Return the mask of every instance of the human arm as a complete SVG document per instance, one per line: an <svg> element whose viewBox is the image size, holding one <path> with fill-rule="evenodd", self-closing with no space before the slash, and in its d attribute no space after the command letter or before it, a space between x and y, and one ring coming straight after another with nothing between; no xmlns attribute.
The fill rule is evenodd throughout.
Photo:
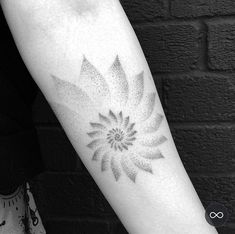
<svg viewBox="0 0 235 234"><path fill-rule="evenodd" d="M33 77L56 113L74 147L96 182L130 233L217 233L206 222L204 218L204 211L179 158L166 121L151 74L141 49L133 31L118 1L114 0L93 1L65 0L53 0L49 2L44 1L20 0L16 3L12 0L3 2L3 8L21 54Z"/></svg>

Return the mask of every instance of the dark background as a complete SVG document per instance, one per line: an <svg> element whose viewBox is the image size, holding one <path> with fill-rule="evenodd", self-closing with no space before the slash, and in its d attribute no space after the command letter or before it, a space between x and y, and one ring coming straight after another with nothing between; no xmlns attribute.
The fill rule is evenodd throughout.
<svg viewBox="0 0 235 234"><path fill-rule="evenodd" d="M218 229L221 234L235 233L235 81L235 0L121 0L123 6L135 30L148 61L166 114L181 158L190 177L205 207L212 201L216 201L225 205L231 214L226 226ZM32 183L38 205L48 234L124 234L126 231L80 161L41 93L39 92L35 101L33 111L33 117L36 125L43 157L47 171L35 179Z"/></svg>

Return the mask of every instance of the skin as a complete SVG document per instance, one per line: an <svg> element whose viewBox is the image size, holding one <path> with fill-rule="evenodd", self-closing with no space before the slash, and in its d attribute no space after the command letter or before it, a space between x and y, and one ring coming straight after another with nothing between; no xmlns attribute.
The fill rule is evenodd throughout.
<svg viewBox="0 0 235 234"><path fill-rule="evenodd" d="M63 0L64 4L66 4L70 7L72 11L75 11L78 15L82 16L86 14L93 13L96 9L98 7L99 1L89 0L83 0L78 1L74 0L65 1Z"/></svg>
<svg viewBox="0 0 235 234"><path fill-rule="evenodd" d="M20 5L13 0L9 0L3 7L4 11L20 52L30 72L55 112L76 151L99 187L125 226L129 233L138 234L174 233L207 234L217 233L214 228L207 223L204 217L204 210L179 157L170 132L157 92L152 76L140 46L120 4L118 0L109 0L99 1L97 6L91 10L87 11L89 5L82 5L81 9L77 10L84 2L74 0L67 3L59 1L47 1L47 4L40 4L46 1L35 1L29 0ZM110 139L117 141L121 137L116 135L119 130L124 131L125 135L129 134L128 129L134 122L135 139L129 140L133 145L128 145L128 149L116 150ZM97 135L93 138L94 131L101 128L106 138L100 140ZM104 146L105 150L99 159L95 157L97 146ZM125 119L129 117L130 125L125 126L121 120L120 111ZM111 122L111 130L108 125L103 126L105 117ZM159 124L151 118L155 116L159 118ZM157 157L157 160L140 158L148 157ZM66 3L69 8L64 8Z"/></svg>

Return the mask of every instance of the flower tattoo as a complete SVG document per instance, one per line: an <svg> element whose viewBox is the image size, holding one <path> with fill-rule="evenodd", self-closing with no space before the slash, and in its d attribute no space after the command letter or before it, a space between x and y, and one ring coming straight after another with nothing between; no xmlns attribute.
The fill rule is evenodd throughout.
<svg viewBox="0 0 235 234"><path fill-rule="evenodd" d="M92 116L92 121L88 121L88 128L87 134L90 139L86 146L92 151L92 160L100 163L102 173L110 169L116 181L118 181L123 173L132 181L136 181L137 174L141 171L149 173L153 173L152 162L158 159L165 159L160 149L161 145L168 139L159 132L164 116L158 112L156 102L156 91L151 92L144 89L145 85L144 72L138 74L128 78L122 66L118 56L105 75L102 75L84 56L79 77L75 84L60 79L52 75L54 81L57 93L60 99L60 107L62 106L63 111L70 112L65 116L76 116L71 120L74 124L82 119L82 115L87 117ZM83 118L85 122L88 120Z"/></svg>

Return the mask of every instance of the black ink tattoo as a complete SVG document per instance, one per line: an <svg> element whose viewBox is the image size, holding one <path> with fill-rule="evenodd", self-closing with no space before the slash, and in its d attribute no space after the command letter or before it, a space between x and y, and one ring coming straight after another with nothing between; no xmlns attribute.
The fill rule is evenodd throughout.
<svg viewBox="0 0 235 234"><path fill-rule="evenodd" d="M135 182L137 174L140 170L153 174L152 161L164 158L159 148L167 139L164 135L158 134L159 129L164 118L163 115L158 113L156 102L156 92L149 92L144 89L145 84L144 75L144 71L132 77L127 77L125 72L118 57L117 56L107 73L103 75L84 57L79 78L76 85L53 76L56 89L62 105L78 114L84 113L84 116L97 116L96 120L89 123L90 130L87 133L91 140L86 146L93 151L92 160L101 162L101 171L106 171L110 169L117 182L124 172L131 181ZM99 113L99 109L107 109L107 113Z"/></svg>
<svg viewBox="0 0 235 234"><path fill-rule="evenodd" d="M5 225L6 223L6 221L4 219L1 224L0 222L0 227Z"/></svg>
<svg viewBox="0 0 235 234"><path fill-rule="evenodd" d="M16 206L17 209L17 203L23 198L24 194L24 192L22 188L20 186L14 193L8 196L5 196L1 195L0 197L3 204L3 208L8 208L14 206Z"/></svg>
<svg viewBox="0 0 235 234"><path fill-rule="evenodd" d="M22 205L24 202L24 191L23 186L19 186L14 193L9 195L0 195L0 208L4 209L3 210L3 213L5 213L5 218L0 225L0 233L2 230L5 234L6 229L8 232L8 228L10 231L10 225L15 225L14 227L14 231L18 232L23 233L25 232L25 228L22 222L21 221L22 216L18 214L22 214ZM16 222L15 224L13 224L13 223L14 217ZM9 213L11 214L9 217ZM17 224L17 221L18 222L20 223Z"/></svg>

